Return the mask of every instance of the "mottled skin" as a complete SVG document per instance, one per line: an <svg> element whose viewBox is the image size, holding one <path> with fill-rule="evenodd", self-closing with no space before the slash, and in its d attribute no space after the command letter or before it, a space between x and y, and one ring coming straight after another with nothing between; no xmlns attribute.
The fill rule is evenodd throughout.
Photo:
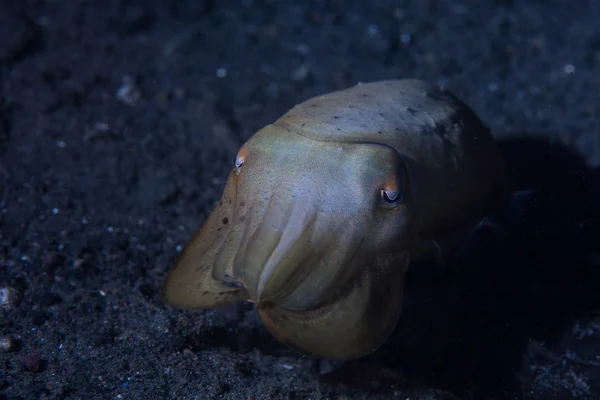
<svg viewBox="0 0 600 400"><path fill-rule="evenodd" d="M242 300L253 302L263 322L275 337L289 346L314 357L341 359L357 358L374 351L385 342L397 323L402 307L405 274L410 263L436 255L440 250L454 246L461 236L474 227L508 192L499 151L488 130L469 108L448 92L419 80L395 80L370 83L316 97L296 106L272 124L258 131L240 150L219 204L185 248L168 274L163 290L167 303L184 308L211 308Z"/></svg>

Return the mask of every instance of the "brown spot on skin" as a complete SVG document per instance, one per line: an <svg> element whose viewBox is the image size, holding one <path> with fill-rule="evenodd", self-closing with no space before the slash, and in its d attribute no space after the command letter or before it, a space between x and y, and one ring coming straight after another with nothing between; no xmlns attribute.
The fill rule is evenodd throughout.
<svg viewBox="0 0 600 400"><path fill-rule="evenodd" d="M245 205L245 201L241 201L240 203L240 207L244 207Z"/></svg>
<svg viewBox="0 0 600 400"><path fill-rule="evenodd" d="M222 220L222 223L225 225L227 225L229 221L230 220L226 217L225 216Z"/></svg>

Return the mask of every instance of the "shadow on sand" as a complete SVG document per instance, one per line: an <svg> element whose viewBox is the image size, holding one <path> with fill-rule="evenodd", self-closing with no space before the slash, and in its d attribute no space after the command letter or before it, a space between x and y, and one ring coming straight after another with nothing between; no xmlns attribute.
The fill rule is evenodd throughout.
<svg viewBox="0 0 600 400"><path fill-rule="evenodd" d="M548 343L558 339L572 321L600 309L600 266L594 264L590 254L600 251L600 170L589 168L577 153L563 146L529 136L505 139L502 144L516 190L533 189L533 193L501 221L506 230L504 236L487 229L479 232L468 251L449 262L444 270L426 265L413 266L407 281L404 313L391 339L375 354L347 365L324 378L329 381L353 385L369 384L360 377L372 379L373 373L365 372L377 368L389 375L389 371L398 371L428 385L450 391L463 398L495 398L519 388L522 384L517 377L529 339L536 339Z"/></svg>

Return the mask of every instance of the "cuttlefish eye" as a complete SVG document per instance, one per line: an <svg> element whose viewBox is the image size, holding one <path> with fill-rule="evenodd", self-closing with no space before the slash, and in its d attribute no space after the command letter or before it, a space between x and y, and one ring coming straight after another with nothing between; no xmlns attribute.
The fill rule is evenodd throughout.
<svg viewBox="0 0 600 400"><path fill-rule="evenodd" d="M241 168L244 162L244 156L240 154L240 155L237 156L235 162L236 171L236 175L239 175L241 171Z"/></svg>
<svg viewBox="0 0 600 400"><path fill-rule="evenodd" d="M394 208L398 206L402 203L403 199L403 192L398 189L385 188L380 190L380 196L384 206L390 208Z"/></svg>
<svg viewBox="0 0 600 400"><path fill-rule="evenodd" d="M385 209L395 209L404 204L409 181L407 166L404 159L400 158L396 158L389 166L388 176L380 183L378 196L381 207Z"/></svg>

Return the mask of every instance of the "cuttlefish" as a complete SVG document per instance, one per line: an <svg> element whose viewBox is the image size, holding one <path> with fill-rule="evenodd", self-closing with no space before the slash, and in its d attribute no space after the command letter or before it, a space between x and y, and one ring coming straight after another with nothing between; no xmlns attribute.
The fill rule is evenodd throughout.
<svg viewBox="0 0 600 400"><path fill-rule="evenodd" d="M407 267L452 248L496 206L506 193L507 183L500 151L489 130L468 106L448 91L420 80L406 79L365 83L312 98L294 107L274 122L257 131L239 150L219 203L180 254L168 274L162 290L166 302L174 307L207 309L242 301L252 302L265 326L277 340L300 352L317 358L350 359L364 356L378 349L389 337L400 318Z"/></svg>

